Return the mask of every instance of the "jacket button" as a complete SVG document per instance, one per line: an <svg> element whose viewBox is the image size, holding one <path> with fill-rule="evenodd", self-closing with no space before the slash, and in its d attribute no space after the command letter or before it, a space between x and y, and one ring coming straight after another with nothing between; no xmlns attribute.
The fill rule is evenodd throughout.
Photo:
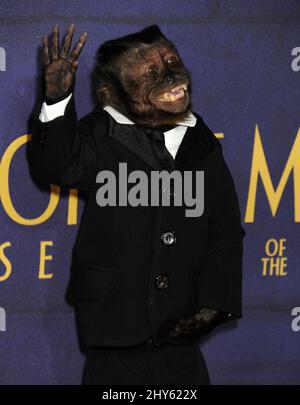
<svg viewBox="0 0 300 405"><path fill-rule="evenodd" d="M156 287L159 289L165 289L167 288L169 283L169 279L167 275L168 274L161 274L156 277Z"/></svg>
<svg viewBox="0 0 300 405"><path fill-rule="evenodd" d="M47 136L43 129L42 129L40 134L39 135L39 139L38 141L41 146L44 146L46 138L47 138Z"/></svg>
<svg viewBox="0 0 300 405"><path fill-rule="evenodd" d="M171 245L175 243L176 239L174 233L170 231L166 232L161 235L161 239L165 245Z"/></svg>

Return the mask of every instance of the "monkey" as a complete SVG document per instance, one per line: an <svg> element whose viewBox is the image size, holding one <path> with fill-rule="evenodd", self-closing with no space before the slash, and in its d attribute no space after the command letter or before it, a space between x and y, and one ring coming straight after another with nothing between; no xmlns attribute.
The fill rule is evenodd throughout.
<svg viewBox="0 0 300 405"><path fill-rule="evenodd" d="M172 128L179 120L183 120L192 109L192 86L191 75L181 58L178 51L173 43L163 35L158 25L152 25L136 36L132 34L121 38L109 40L100 46L96 55L96 61L91 80L93 98L100 107L110 105L132 120L138 126L156 128ZM70 51L75 25L71 24L68 28L60 51L59 48L59 28L56 24L53 29L51 47L47 35L43 35L43 71L45 87L45 99L48 104L54 104L64 99L74 91L76 71L79 65L78 59L87 40L87 32L82 33L78 41L71 52ZM228 314L218 309L203 307L190 317L179 319L170 332L169 336L177 336L197 333L201 335L207 334L220 324L228 320Z"/></svg>
<svg viewBox="0 0 300 405"><path fill-rule="evenodd" d="M87 41L88 32L83 32L72 47L76 24L70 24L60 45L59 26L55 24L50 38L47 34L42 36L42 99L37 104L32 117L32 136L28 146L30 165L34 174L44 182L78 190L87 193L88 199L73 252L69 289L71 300L77 309L79 331L87 350L87 363L84 381L89 384L100 376L102 381L123 380L125 356L131 365L127 367L126 381L141 381L140 378L156 378L153 374L127 373L140 355L143 361L148 358L143 351L167 343L172 343L159 351L160 361L170 360L169 371L162 366L159 380L178 381L185 375L185 381L209 384L209 378L205 363L194 343L220 325L242 316L241 301L242 238L246 235L241 223L239 204L232 177L223 156L221 144L199 115L193 111L193 93L192 76L174 43L164 35L158 25L151 25L137 32L105 41L98 47L90 77L91 95L96 108L77 121L74 97L79 59ZM115 174L117 165L124 161L134 168L142 166L144 175L154 168L187 170L205 166L210 180L204 187L208 207L201 220L182 217L182 210L142 208L138 207L110 209L96 204L96 182L100 168L109 169ZM105 370L105 375L99 372L97 357L102 361L107 345L111 363ZM124 354L123 363L116 360ZM175 190L166 191L174 197ZM183 374L177 372L178 367L183 369Z"/></svg>

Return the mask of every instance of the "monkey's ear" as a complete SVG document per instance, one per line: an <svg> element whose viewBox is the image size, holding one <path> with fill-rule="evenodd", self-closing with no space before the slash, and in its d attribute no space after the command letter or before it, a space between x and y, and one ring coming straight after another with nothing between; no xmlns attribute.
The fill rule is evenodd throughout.
<svg viewBox="0 0 300 405"><path fill-rule="evenodd" d="M110 92L110 90L107 85L104 85L104 84L96 88L96 92L99 96L104 98L109 96Z"/></svg>

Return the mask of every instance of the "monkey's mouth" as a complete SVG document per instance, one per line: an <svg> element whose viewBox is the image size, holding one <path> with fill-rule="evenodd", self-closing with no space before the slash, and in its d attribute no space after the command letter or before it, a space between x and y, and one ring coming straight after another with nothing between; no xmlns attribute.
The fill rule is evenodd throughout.
<svg viewBox="0 0 300 405"><path fill-rule="evenodd" d="M163 93L158 96L157 100L161 102L166 102L170 103L171 102L175 102L180 99L184 97L186 97L185 96L187 92L187 83L183 83L183 84L177 86L168 91Z"/></svg>

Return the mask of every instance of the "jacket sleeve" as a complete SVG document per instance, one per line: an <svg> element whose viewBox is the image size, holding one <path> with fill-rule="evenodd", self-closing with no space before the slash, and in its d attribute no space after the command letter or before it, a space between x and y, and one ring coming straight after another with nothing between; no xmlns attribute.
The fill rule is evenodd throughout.
<svg viewBox="0 0 300 405"><path fill-rule="evenodd" d="M243 239L245 235L245 231L241 224L241 216L238 198L232 176L223 156L222 147L220 147L221 156L218 174L217 187L209 221L207 244L197 278L196 293L197 307L205 307L220 311L226 314L228 319L236 319L242 317L242 271Z"/></svg>
<svg viewBox="0 0 300 405"><path fill-rule="evenodd" d="M28 160L30 169L34 178L43 183L52 184L68 188L75 188L85 191L89 190L96 176L97 150L94 139L92 135L92 125L91 114L88 114L78 121L75 105L74 97L73 93L65 109L65 114L43 123L39 118L42 102L42 97L38 98L29 121L29 126L31 134L31 138L28 143Z"/></svg>

